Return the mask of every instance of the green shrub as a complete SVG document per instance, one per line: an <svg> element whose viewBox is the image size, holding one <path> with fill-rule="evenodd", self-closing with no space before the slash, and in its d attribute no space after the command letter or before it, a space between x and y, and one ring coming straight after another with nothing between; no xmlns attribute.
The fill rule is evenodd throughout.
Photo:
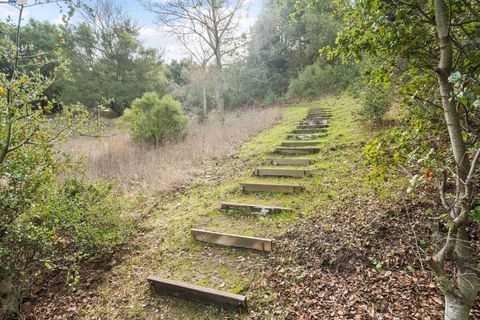
<svg viewBox="0 0 480 320"><path fill-rule="evenodd" d="M73 176L61 183L51 174L42 179L42 184L30 195L23 194L26 190L18 190L17 194L22 195L21 202L28 201L28 205L19 206L23 212L4 231L0 241L0 318L14 317L18 307L18 302L36 280L48 271L59 269L67 271L66 284L73 291L79 282L79 271L81 264L91 258L100 256L107 257L115 247L122 243L135 232L134 224L122 215L123 204L111 191L113 184L98 182L88 182L82 178ZM0 192L12 196L10 187L2 186Z"/></svg>
<svg viewBox="0 0 480 320"><path fill-rule="evenodd" d="M358 68L354 65L327 65L320 62L314 64L306 67L298 76L298 78L291 81L287 93L287 98L314 98L329 93L333 93L346 88L358 77Z"/></svg>
<svg viewBox="0 0 480 320"><path fill-rule="evenodd" d="M389 91L381 87L369 87L365 92L363 98L363 102L362 107L359 113L362 119L367 122L374 125L381 125L384 117L386 113L390 110L392 103L392 97Z"/></svg>
<svg viewBox="0 0 480 320"><path fill-rule="evenodd" d="M162 144L166 142L176 141L184 137L186 133L187 119L180 103L169 96L164 96L161 100L155 92L147 92L140 98L133 101L131 109L127 109L122 119L130 125L133 139L138 142L154 145Z"/></svg>

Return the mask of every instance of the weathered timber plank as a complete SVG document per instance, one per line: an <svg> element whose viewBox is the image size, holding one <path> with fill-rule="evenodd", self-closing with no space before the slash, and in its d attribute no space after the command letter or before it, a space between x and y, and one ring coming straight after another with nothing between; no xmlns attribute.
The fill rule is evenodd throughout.
<svg viewBox="0 0 480 320"><path fill-rule="evenodd" d="M301 121L308 122L327 122L331 119L328 118L318 117L309 117L305 118Z"/></svg>
<svg viewBox="0 0 480 320"><path fill-rule="evenodd" d="M295 141L291 141L287 142L282 142L281 145L283 147L301 147L316 146L320 143L318 142L313 142Z"/></svg>
<svg viewBox="0 0 480 320"><path fill-rule="evenodd" d="M328 124L327 126L323 125L307 125L301 124L297 126L297 129L324 129L328 128ZM325 129L324 131L326 131Z"/></svg>
<svg viewBox="0 0 480 320"><path fill-rule="evenodd" d="M330 121L331 118L329 117L316 117L308 116L310 117L306 117L301 120L303 121Z"/></svg>
<svg viewBox="0 0 480 320"><path fill-rule="evenodd" d="M308 135L287 135L287 140L294 140L299 141L308 140L312 140L317 139L326 135L310 135L306 134Z"/></svg>
<svg viewBox="0 0 480 320"><path fill-rule="evenodd" d="M294 134L308 134L321 133L325 133L327 130L324 128L321 128L317 129L297 129L292 131L291 133Z"/></svg>
<svg viewBox="0 0 480 320"><path fill-rule="evenodd" d="M322 124L326 125L330 122L329 121L328 119L305 119L301 121L300 124Z"/></svg>
<svg viewBox="0 0 480 320"><path fill-rule="evenodd" d="M326 122L330 121L330 118L328 117L307 117L301 120L304 121L313 121L322 122Z"/></svg>
<svg viewBox="0 0 480 320"><path fill-rule="evenodd" d="M302 191L303 187L299 185L281 184L272 184L250 183L241 183L242 191L247 192L270 192L293 193L298 193Z"/></svg>
<svg viewBox="0 0 480 320"><path fill-rule="evenodd" d="M311 110L307 113L310 114L315 114L313 115L322 114L332 114L333 112L329 110Z"/></svg>
<svg viewBox="0 0 480 320"><path fill-rule="evenodd" d="M222 202L221 205L221 210L227 211L232 210L248 212L256 213L261 215L272 214L288 211L292 211L292 209L288 208L280 207L276 207L259 205L245 204L241 204Z"/></svg>
<svg viewBox="0 0 480 320"><path fill-rule="evenodd" d="M276 165L308 165L312 164L316 161L312 159L305 159L285 158L270 158L272 159L267 159L267 163L269 164Z"/></svg>
<svg viewBox="0 0 480 320"><path fill-rule="evenodd" d="M330 112L310 112L305 116L322 116L331 117L332 115L332 113Z"/></svg>
<svg viewBox="0 0 480 320"><path fill-rule="evenodd" d="M209 304L213 304L225 308L245 308L247 305L247 300L245 296L226 292L204 287L194 285L178 281L161 278L154 276L149 276L147 279L152 289L156 292L190 300L200 301Z"/></svg>
<svg viewBox="0 0 480 320"><path fill-rule="evenodd" d="M288 169L266 168L258 168L254 170L254 174L258 176L266 176L287 177L303 177L311 174L310 170L296 169Z"/></svg>
<svg viewBox="0 0 480 320"><path fill-rule="evenodd" d="M207 231L198 229L191 229L191 235L195 240L210 243L226 246L242 248L250 249L267 252L271 252L272 248L273 240L269 239L250 237L238 235Z"/></svg>
<svg viewBox="0 0 480 320"><path fill-rule="evenodd" d="M329 123L327 122L309 121L301 121L303 122L299 122L298 125L302 125L319 126L323 126L328 127L329 125Z"/></svg>
<svg viewBox="0 0 480 320"><path fill-rule="evenodd" d="M321 150L318 148L288 148L284 147L286 148L276 148L274 151L274 153L285 155L299 155L314 154L319 152Z"/></svg>
<svg viewBox="0 0 480 320"><path fill-rule="evenodd" d="M332 115L330 114L308 114L304 117L309 118L317 118L328 119L332 117Z"/></svg>

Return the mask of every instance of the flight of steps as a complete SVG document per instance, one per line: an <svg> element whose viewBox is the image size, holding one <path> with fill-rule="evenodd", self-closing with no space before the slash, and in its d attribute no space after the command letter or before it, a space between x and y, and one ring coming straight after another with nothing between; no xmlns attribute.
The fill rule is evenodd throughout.
<svg viewBox="0 0 480 320"><path fill-rule="evenodd" d="M305 178L316 172L307 167L315 163L314 159L309 158L295 157L313 155L321 151L316 140L327 135L330 119L332 115L328 110L321 108L311 108L304 119L298 124L296 129L289 133L286 137L287 141L281 143L281 145L273 150L273 154L281 157L274 157L267 159L266 164L270 167L254 168L253 175L260 178L274 178L280 180L274 183L268 182L249 183L245 182L240 184L242 192L251 194L288 193L301 193L304 189L301 184L293 183L282 183L282 178ZM152 290L173 296L194 300L216 305L225 308L246 308L247 300L245 296L194 285L182 282L150 276L147 280L150 284ZM191 233L193 240L224 246L242 248L265 252L271 252L274 248L274 240L240 235L221 233L198 229L192 229ZM219 210L226 211L237 211L255 215L262 215L275 214L283 212L294 212L291 208L253 204L222 202Z"/></svg>

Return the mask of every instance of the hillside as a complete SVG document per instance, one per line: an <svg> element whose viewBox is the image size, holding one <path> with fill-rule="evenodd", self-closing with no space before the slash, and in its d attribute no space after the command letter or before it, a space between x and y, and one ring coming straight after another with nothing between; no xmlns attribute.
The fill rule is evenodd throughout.
<svg viewBox="0 0 480 320"><path fill-rule="evenodd" d="M136 210L144 216L143 232L106 267L86 272L77 292L70 293L61 288L56 292L43 292L28 311L31 319L180 319L225 319L229 318L296 319L331 319L398 318L413 314L415 319L440 319L443 301L432 276L422 272L418 257L421 244L426 232L427 217L421 217L422 201L402 201L399 181L386 182L379 187L369 183L367 168L362 163L362 146L377 133L362 126L355 119L359 103L349 96L340 96L284 108L282 122L263 132L240 147L235 154L206 167L202 175L182 193L164 194L141 200ZM313 177L280 179L281 183L297 182L304 187L304 192L289 195L276 193L242 193L239 182L279 182L279 178L252 177L253 168L263 166L273 150L310 110L322 106L333 113L327 135L317 139L321 152L307 157L317 161L307 168L317 170ZM150 274L248 296L248 309L243 311L229 310L152 293L146 281ZM274 239L273 252L269 254L206 244L193 240L189 233L191 228ZM219 211L221 201L240 203L251 203L293 208L292 212L261 215Z"/></svg>

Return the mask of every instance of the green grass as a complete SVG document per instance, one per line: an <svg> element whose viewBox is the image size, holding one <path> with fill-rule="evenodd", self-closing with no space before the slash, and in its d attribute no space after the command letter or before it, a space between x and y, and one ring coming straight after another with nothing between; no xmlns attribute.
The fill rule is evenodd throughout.
<svg viewBox="0 0 480 320"><path fill-rule="evenodd" d="M282 109L285 118L281 123L263 132L241 147L237 153L238 159L227 159L217 168L222 182L202 180L186 191L178 195L159 199L155 211L146 223L150 231L138 239L136 252L108 274L110 281L100 287L100 296L90 309L84 310L81 315L85 318L135 318L158 317L161 313L164 319L246 319L248 314L222 310L218 308L153 294L149 290L145 280L150 274L237 293L248 294L251 282L260 277L261 266L267 261L265 255L249 251L219 247L193 241L190 236L190 227L243 235L275 238L300 220L313 215L321 216L328 213L331 206L342 202L342 197L371 192L362 164L361 153L361 143L369 140L372 134L371 130L363 129L353 116L359 107L358 103L348 95L289 107ZM265 159L272 157L272 150L286 140L286 136L307 113L311 107L323 106L333 112L327 136L319 139L320 154L298 157L318 160L312 166L287 166L294 168L319 169L318 173L311 177L291 178L256 177L252 175L254 167L263 167ZM242 182L295 183L305 187L306 191L299 194L262 193L243 193L238 185ZM226 213L219 210L221 201L288 207L295 211L262 216L236 212ZM387 188L383 191L385 197L391 196Z"/></svg>

